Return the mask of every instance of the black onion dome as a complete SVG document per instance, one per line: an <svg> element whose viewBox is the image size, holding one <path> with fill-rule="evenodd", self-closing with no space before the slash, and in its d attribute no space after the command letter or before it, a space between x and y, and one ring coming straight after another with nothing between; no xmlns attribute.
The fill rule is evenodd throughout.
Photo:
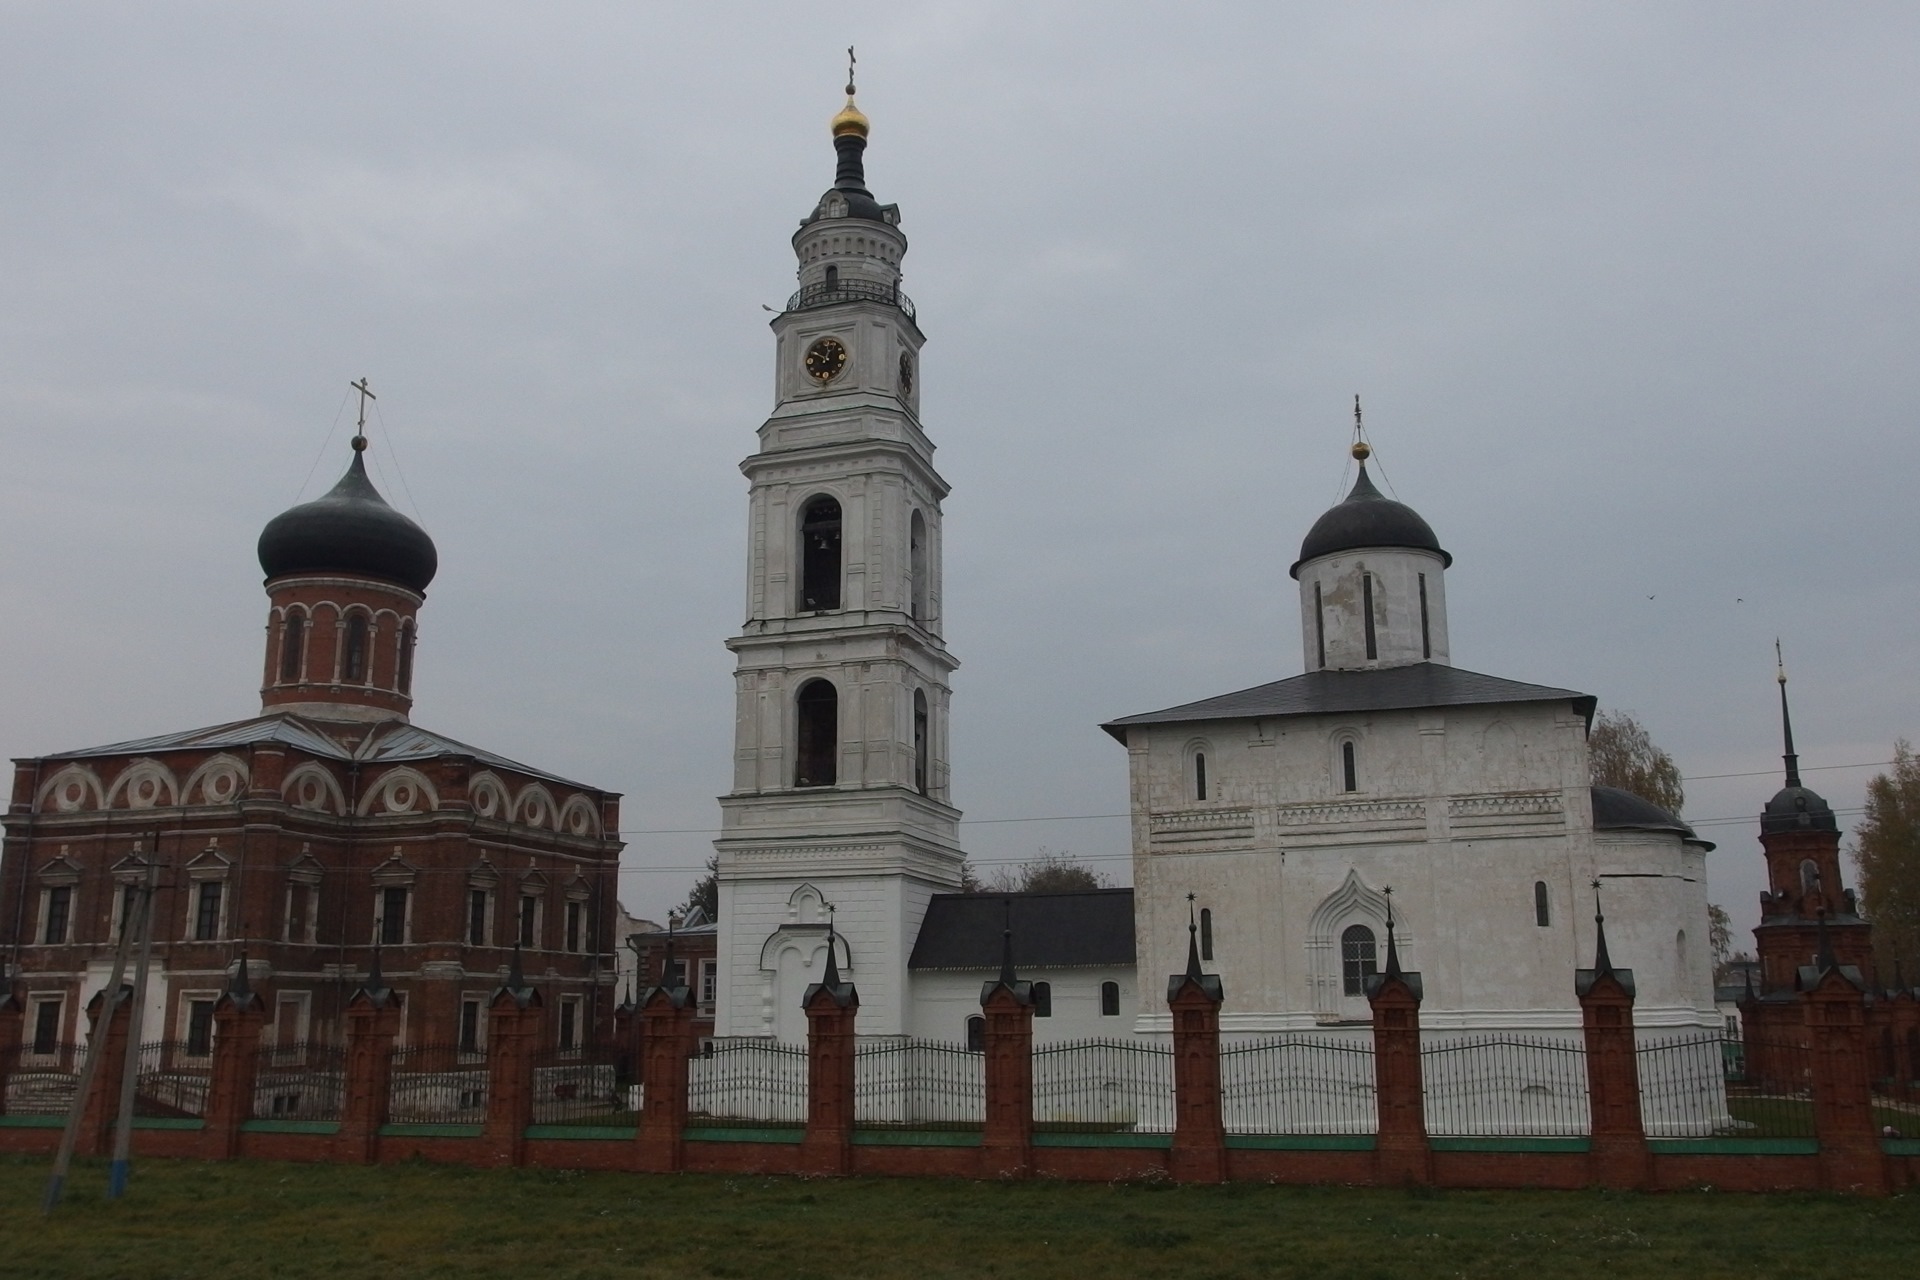
<svg viewBox="0 0 1920 1280"><path fill-rule="evenodd" d="M1795 784L1783 788L1767 802L1762 814L1762 832L1766 833L1799 830L1838 831L1837 820L1827 801L1809 788Z"/></svg>
<svg viewBox="0 0 1920 1280"><path fill-rule="evenodd" d="M1713 845L1700 839L1689 825L1669 811L1627 790L1609 786L1595 785L1590 787L1594 830L1646 830L1671 832L1680 836L1684 841L1711 849Z"/></svg>
<svg viewBox="0 0 1920 1280"><path fill-rule="evenodd" d="M1299 565L1326 555L1360 548L1399 547L1430 551L1442 557L1443 565L1450 566L1452 557L1440 547L1436 536L1425 520L1409 506L1383 496L1373 484L1362 461L1357 481L1347 497L1322 515L1309 530L1290 573L1297 578Z"/></svg>
<svg viewBox="0 0 1920 1280"><path fill-rule="evenodd" d="M357 447L349 468L334 488L317 500L290 508L270 521L261 534L256 553L268 579L303 573L334 573L377 578L423 593L438 569L437 550L429 535L415 522L386 503L366 474L363 453Z"/></svg>

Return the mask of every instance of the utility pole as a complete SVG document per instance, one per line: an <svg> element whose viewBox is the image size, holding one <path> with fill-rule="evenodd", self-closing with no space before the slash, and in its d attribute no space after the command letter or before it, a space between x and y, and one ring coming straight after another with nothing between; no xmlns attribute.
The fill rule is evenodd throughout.
<svg viewBox="0 0 1920 1280"><path fill-rule="evenodd" d="M141 948L137 964L127 1038L127 1058L122 1076L107 1199L119 1199L125 1192L130 1174L130 1145L142 1049L141 1042L144 1010L147 995L152 945L153 919L152 902L159 863L158 831L153 836L155 853L148 865L142 896L143 903Z"/></svg>

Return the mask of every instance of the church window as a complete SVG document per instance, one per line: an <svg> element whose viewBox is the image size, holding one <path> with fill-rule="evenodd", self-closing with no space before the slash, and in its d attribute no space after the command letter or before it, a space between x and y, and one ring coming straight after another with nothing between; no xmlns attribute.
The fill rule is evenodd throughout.
<svg viewBox="0 0 1920 1280"><path fill-rule="evenodd" d="M1799 870L1802 893L1811 893L1819 882L1819 872L1816 864L1812 859L1802 860Z"/></svg>
<svg viewBox="0 0 1920 1280"><path fill-rule="evenodd" d="M1371 929L1363 925L1352 925L1341 934L1341 948L1343 972L1343 991L1346 996L1365 996L1365 978L1377 973L1376 952L1376 938Z"/></svg>
<svg viewBox="0 0 1920 1280"><path fill-rule="evenodd" d="M1378 656L1376 625L1374 610L1374 579L1372 574L1362 574L1364 629L1366 658L1374 661Z"/></svg>
<svg viewBox="0 0 1920 1280"><path fill-rule="evenodd" d="M539 910L539 897L533 894L522 894L519 901L518 940L521 947L531 949L537 945L537 937Z"/></svg>
<svg viewBox="0 0 1920 1280"><path fill-rule="evenodd" d="M487 941L487 920L490 894L484 889L470 889L469 895L467 931L468 946L484 946Z"/></svg>
<svg viewBox="0 0 1920 1280"><path fill-rule="evenodd" d="M364 682L367 677L368 622L364 614L354 614L349 618L346 631L346 646L341 679L351 682Z"/></svg>
<svg viewBox="0 0 1920 1280"><path fill-rule="evenodd" d="M220 919L224 885L218 881L200 882L197 889L192 941L210 941L220 937Z"/></svg>
<svg viewBox="0 0 1920 1280"><path fill-rule="evenodd" d="M1548 887L1544 881L1536 881L1534 885L1534 904L1537 927L1549 927L1551 922Z"/></svg>
<svg viewBox="0 0 1920 1280"><path fill-rule="evenodd" d="M401 626L397 659L396 689L403 694L410 694L410 690L413 668L415 641L415 633L414 624L410 621Z"/></svg>
<svg viewBox="0 0 1920 1280"><path fill-rule="evenodd" d="M1354 741L1348 740L1341 743L1342 791L1347 792L1358 792L1356 754Z"/></svg>
<svg viewBox="0 0 1920 1280"><path fill-rule="evenodd" d="M1101 1015L1105 1017L1118 1017L1120 1012L1120 993L1119 984L1114 981L1106 981L1101 984Z"/></svg>
<svg viewBox="0 0 1920 1280"><path fill-rule="evenodd" d="M1051 1017L1052 1009L1051 986L1049 982L1042 981L1031 984L1031 994L1035 1017Z"/></svg>
<svg viewBox="0 0 1920 1280"><path fill-rule="evenodd" d="M46 904L42 934L42 943L52 945L67 942L69 917L71 912L72 887L67 885L50 887L46 892Z"/></svg>
<svg viewBox="0 0 1920 1280"><path fill-rule="evenodd" d="M300 882L289 885L285 937L287 941L298 943L307 941L313 905L314 887Z"/></svg>
<svg viewBox="0 0 1920 1280"><path fill-rule="evenodd" d="M839 273L838 266L830 264L825 268L824 281L824 287L827 292L837 291L839 287Z"/></svg>
<svg viewBox="0 0 1920 1280"><path fill-rule="evenodd" d="M569 952L579 952L582 948L583 927L585 914L585 902L570 901L566 904L565 923L565 949Z"/></svg>
<svg viewBox="0 0 1920 1280"><path fill-rule="evenodd" d="M187 1003L187 1029L184 1051L185 1056L199 1058L210 1057L212 1050L213 1014L216 1001L212 999L193 999Z"/></svg>
<svg viewBox="0 0 1920 1280"><path fill-rule="evenodd" d="M982 1052L985 1048L985 1018L979 1015L968 1016L965 1023L966 1047L969 1051Z"/></svg>
<svg viewBox="0 0 1920 1280"><path fill-rule="evenodd" d="M407 914L409 890L402 886L391 886L380 889L380 916L378 937L381 945L403 945L406 941Z"/></svg>
<svg viewBox="0 0 1920 1280"><path fill-rule="evenodd" d="M50 1056L58 1052L62 1001L57 998L36 1001L31 1053L37 1056Z"/></svg>
<svg viewBox="0 0 1920 1280"><path fill-rule="evenodd" d="M1322 583L1316 582L1314 586L1315 618L1318 663L1318 667L1323 670L1326 666L1326 647L1325 618Z"/></svg>
<svg viewBox="0 0 1920 1280"><path fill-rule="evenodd" d="M481 1036L481 1020L482 1002L475 997L462 1000L459 1030L459 1051L464 1054L477 1054L482 1051Z"/></svg>
<svg viewBox="0 0 1920 1280"><path fill-rule="evenodd" d="M1204 752L1196 752L1193 758L1195 800L1204 800L1208 798L1207 786L1206 758Z"/></svg>
<svg viewBox="0 0 1920 1280"><path fill-rule="evenodd" d="M1201 958L1208 961L1213 960L1213 922L1210 908L1202 908L1199 914L1199 942Z"/></svg>
<svg viewBox="0 0 1920 1280"><path fill-rule="evenodd" d="M306 620L303 614L290 611L283 622L280 677L282 681L296 681L301 677L304 654L305 626Z"/></svg>
<svg viewBox="0 0 1920 1280"><path fill-rule="evenodd" d="M797 757L794 786L799 787L821 787L834 785L836 781L837 749L837 692L831 683L823 679L814 679L802 687L797 698Z"/></svg>
<svg viewBox="0 0 1920 1280"><path fill-rule="evenodd" d="M842 517L840 504L832 497L822 496L814 499L805 506L802 522L801 609L809 611L837 610L841 607L841 563Z"/></svg>
<svg viewBox="0 0 1920 1280"><path fill-rule="evenodd" d="M927 613L928 572L927 568L926 523L923 514L917 510L912 513L909 531L909 561L908 606L909 616L917 620L926 620Z"/></svg>
<svg viewBox="0 0 1920 1280"><path fill-rule="evenodd" d="M928 731L929 723L927 699L923 690L916 690L914 694L913 726L914 742L914 777L916 790L925 795L928 790Z"/></svg>
<svg viewBox="0 0 1920 1280"><path fill-rule="evenodd" d="M1418 588L1420 612L1422 651L1423 660L1430 660L1432 656L1427 585L1427 576L1423 573L1418 575Z"/></svg>
<svg viewBox="0 0 1920 1280"><path fill-rule="evenodd" d="M580 1002L578 997L565 997L559 1003L559 1048L563 1051L571 1051L580 1047Z"/></svg>

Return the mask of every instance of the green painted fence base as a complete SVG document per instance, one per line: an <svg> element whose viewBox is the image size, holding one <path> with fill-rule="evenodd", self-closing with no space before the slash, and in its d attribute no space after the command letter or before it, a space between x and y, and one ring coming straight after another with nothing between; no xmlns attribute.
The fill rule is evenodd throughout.
<svg viewBox="0 0 1920 1280"><path fill-rule="evenodd" d="M1896 1156L1920 1156L1920 1139L1882 1139L1882 1148L1885 1154Z"/></svg>
<svg viewBox="0 0 1920 1280"><path fill-rule="evenodd" d="M195 1117L136 1117L132 1120L132 1128L151 1130L201 1130L205 1128L205 1120Z"/></svg>
<svg viewBox="0 0 1920 1280"><path fill-rule="evenodd" d="M1172 1145L1172 1135L1164 1133L1064 1132L1035 1132L1032 1137L1032 1146L1055 1148L1125 1148L1170 1149Z"/></svg>
<svg viewBox="0 0 1920 1280"><path fill-rule="evenodd" d="M1699 1138L1695 1139L1649 1139L1647 1145L1652 1153L1658 1155L1817 1155L1819 1148L1814 1138L1771 1138L1767 1139Z"/></svg>
<svg viewBox="0 0 1920 1280"><path fill-rule="evenodd" d="M443 1124L388 1124L381 1126L378 1132L380 1137L451 1138L478 1138L483 1135L484 1125L447 1123Z"/></svg>
<svg viewBox="0 0 1920 1280"><path fill-rule="evenodd" d="M1373 1151L1376 1145L1374 1135L1358 1134L1304 1134L1300 1135L1228 1134L1225 1141L1228 1149L1257 1150L1336 1151Z"/></svg>
<svg viewBox="0 0 1920 1280"><path fill-rule="evenodd" d="M605 1140L633 1143L636 1139L636 1129L622 1127L554 1124L533 1124L524 1129L524 1136L529 1139L564 1140L568 1141Z"/></svg>
<svg viewBox="0 0 1920 1280"><path fill-rule="evenodd" d="M687 1141L744 1143L781 1143L798 1144L803 1140L804 1130L796 1128L758 1128L700 1127L683 1130L683 1139Z"/></svg>
<svg viewBox="0 0 1920 1280"><path fill-rule="evenodd" d="M1508 1137L1486 1136L1434 1136L1427 1139L1432 1152L1497 1152L1562 1153L1576 1154L1588 1152L1591 1146L1589 1137Z"/></svg>
<svg viewBox="0 0 1920 1280"><path fill-rule="evenodd" d="M893 1129L867 1130L856 1129L852 1135L852 1145L927 1147L980 1147L984 1136L977 1130L897 1130Z"/></svg>
<svg viewBox="0 0 1920 1280"><path fill-rule="evenodd" d="M251 1119L242 1123L241 1132L264 1133L334 1135L339 1131L340 1125L339 1121L283 1119Z"/></svg>
<svg viewBox="0 0 1920 1280"><path fill-rule="evenodd" d="M47 1128L58 1129L64 1127L66 1120L64 1115L8 1115L0 1114L0 1128Z"/></svg>

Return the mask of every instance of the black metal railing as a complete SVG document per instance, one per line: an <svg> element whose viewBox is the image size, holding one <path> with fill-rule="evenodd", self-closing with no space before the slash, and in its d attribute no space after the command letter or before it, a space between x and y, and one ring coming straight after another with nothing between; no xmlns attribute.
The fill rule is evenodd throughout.
<svg viewBox="0 0 1920 1280"><path fill-rule="evenodd" d="M842 280L833 283L821 282L803 286L790 297L784 309L788 313L846 303L875 301L898 307L910 320L916 316L914 304L897 286L858 280Z"/></svg>
<svg viewBox="0 0 1920 1280"><path fill-rule="evenodd" d="M573 1049L550 1049L535 1054L532 1060L533 1123L631 1128L638 1123L639 1094L631 1077L631 1057L613 1046L591 1046Z"/></svg>
<svg viewBox="0 0 1920 1280"><path fill-rule="evenodd" d="M22 1043L19 1059L6 1079L4 1110L9 1115L54 1115L69 1112L74 1102L85 1049L84 1045L60 1041L46 1046L44 1052L34 1053L32 1039Z"/></svg>
<svg viewBox="0 0 1920 1280"><path fill-rule="evenodd" d="M1223 1045L1220 1055L1223 1118L1227 1132L1254 1134L1371 1133L1377 1130L1376 1085L1371 1041L1303 1035L1289 1035Z"/></svg>
<svg viewBox="0 0 1920 1280"><path fill-rule="evenodd" d="M1920 1028L1910 1029L1903 1034L1884 1026L1878 1032L1868 1031L1872 1101L1876 1121L1885 1136L1920 1137L1920 1086Z"/></svg>
<svg viewBox="0 0 1920 1280"><path fill-rule="evenodd" d="M392 1052L389 1094L389 1120L394 1123L482 1123L487 1115L488 1071L484 1057L450 1044L430 1044L397 1048Z"/></svg>
<svg viewBox="0 0 1920 1280"><path fill-rule="evenodd" d="M211 1046L208 1042L164 1040L143 1043L140 1047L135 1092L135 1115L145 1117L185 1118L204 1116L211 1080Z"/></svg>
<svg viewBox="0 0 1920 1280"><path fill-rule="evenodd" d="M1173 1055L1170 1044L1109 1039L1089 1039L1037 1046L1033 1054L1033 1120L1038 1127L1061 1130L1171 1132L1174 1113Z"/></svg>
<svg viewBox="0 0 1920 1280"><path fill-rule="evenodd" d="M855 1052L855 1124L860 1127L977 1128L985 1124L985 1053L958 1044L903 1038L860 1043Z"/></svg>
<svg viewBox="0 0 1920 1280"><path fill-rule="evenodd" d="M1425 1120L1428 1134L1450 1136L1575 1136L1588 1134L1590 1125L1584 1043L1579 1040L1499 1034L1484 1034L1424 1039L1421 1048Z"/></svg>
<svg viewBox="0 0 1920 1280"><path fill-rule="evenodd" d="M689 1062L689 1117L694 1123L711 1125L742 1121L778 1124L803 1124L807 1119L809 1066L807 1046L759 1038L731 1038L714 1040Z"/></svg>
<svg viewBox="0 0 1920 1280"><path fill-rule="evenodd" d="M1792 1037L1730 1037L1717 1030L1651 1037L1639 1043L1636 1052L1643 1126L1648 1137L1797 1138L1814 1135L1811 1060L1804 1046Z"/></svg>
<svg viewBox="0 0 1920 1280"><path fill-rule="evenodd" d="M345 1089L345 1051L342 1046L324 1042L293 1042L284 1044L262 1046L258 1052L251 1115L256 1119L336 1121L342 1118Z"/></svg>

